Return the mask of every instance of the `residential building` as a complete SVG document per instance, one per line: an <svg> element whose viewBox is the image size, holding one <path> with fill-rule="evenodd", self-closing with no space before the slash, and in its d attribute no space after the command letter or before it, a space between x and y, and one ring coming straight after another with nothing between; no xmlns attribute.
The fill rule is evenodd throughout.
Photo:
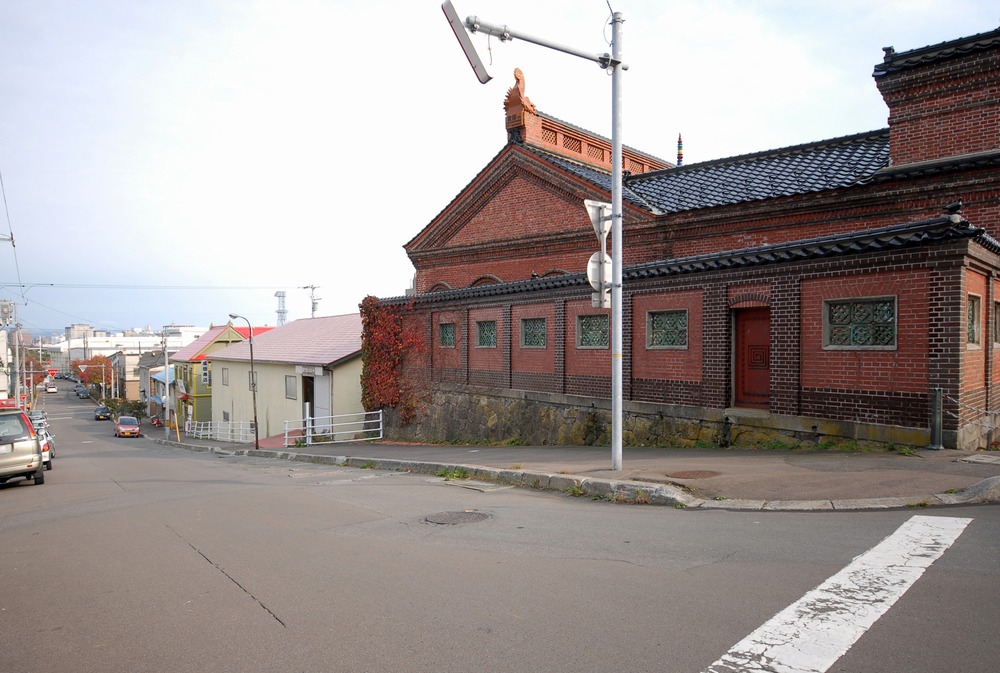
<svg viewBox="0 0 1000 673"><path fill-rule="evenodd" d="M177 421L186 426L190 423L212 421L212 367L209 355L248 338L251 330L247 327L234 327L231 322L220 326L210 326L206 332L185 347L179 349L169 360L174 372L176 390L170 399ZM266 326L252 328L255 336L274 328Z"/></svg>
<svg viewBox="0 0 1000 673"><path fill-rule="evenodd" d="M141 355L137 366L139 382L139 398L146 406L146 414L151 418L155 416L163 418L163 397L165 393L164 354L161 350L145 352ZM173 366L170 364L170 382L173 383ZM168 363L175 354L167 352Z"/></svg>
<svg viewBox="0 0 1000 673"><path fill-rule="evenodd" d="M610 353L610 311L598 307L584 270L599 245L583 201L610 202L609 140L542 113L526 98L523 75L504 100L508 143L450 204L404 247L416 269L414 295L383 300L383 305L398 307L425 337L426 354L412 356L407 385L428 388L415 423L388 422L391 438L462 441L518 439L526 443L609 443L612 357L622 357L625 444L856 442L971 448L994 444L1000 367L1000 29L903 52L887 47L872 76L888 107L888 128L698 164L674 165L626 149L623 200L623 353Z"/></svg>
<svg viewBox="0 0 1000 673"><path fill-rule="evenodd" d="M253 421L252 375L256 376L257 386L256 402L260 437L284 434L285 422L314 418L316 432L322 432L332 423L329 417L364 412L361 402L361 321L358 313L296 320L261 334L255 329L253 339L253 372L251 372L251 351L249 342L241 342L209 355L215 376L212 392L212 420L217 423Z"/></svg>

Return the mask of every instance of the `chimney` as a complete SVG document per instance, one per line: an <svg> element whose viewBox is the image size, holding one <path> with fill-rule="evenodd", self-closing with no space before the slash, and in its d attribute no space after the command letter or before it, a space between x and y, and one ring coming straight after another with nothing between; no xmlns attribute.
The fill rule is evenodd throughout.
<svg viewBox="0 0 1000 673"><path fill-rule="evenodd" d="M953 158L1000 149L1000 29L897 54L892 47L884 48L884 61L875 67L873 77L889 109L890 147L890 164L896 168L915 163Z"/></svg>

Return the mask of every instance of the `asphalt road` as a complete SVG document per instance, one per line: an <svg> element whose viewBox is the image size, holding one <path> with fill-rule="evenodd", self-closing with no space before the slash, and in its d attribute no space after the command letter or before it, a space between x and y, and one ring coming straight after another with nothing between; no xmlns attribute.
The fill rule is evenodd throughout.
<svg viewBox="0 0 1000 673"><path fill-rule="evenodd" d="M607 503L529 490L450 482L430 476L188 452L142 440L114 439L111 424L91 420L92 405L61 392L44 397L58 447L54 466L44 485L10 484L0 490L0 672L15 673L386 671L661 671L691 673L711 670L735 645L916 519L958 524L953 541L932 540L934 562L871 624L825 670L842 672L991 671L1000 657L999 630L1000 517L996 506L857 512L703 512ZM836 596L821 611L799 610L798 634L829 624ZM863 604L883 603L874 589L893 584L868 567ZM792 654L788 670L807 670ZM841 612L848 621L861 610L856 607Z"/></svg>

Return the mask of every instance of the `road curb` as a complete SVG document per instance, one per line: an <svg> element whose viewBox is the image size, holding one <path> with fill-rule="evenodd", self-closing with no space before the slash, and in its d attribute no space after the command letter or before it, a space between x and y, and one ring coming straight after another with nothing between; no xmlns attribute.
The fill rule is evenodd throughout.
<svg viewBox="0 0 1000 673"><path fill-rule="evenodd" d="M195 451L231 456L240 455L360 468L439 475L444 473L456 480L467 479L549 491L559 491L567 495L622 503L670 506L680 509L750 511L849 511L916 508L1000 503L1000 477L990 477L959 492L923 496L857 499L776 501L721 498L710 500L694 497L680 487L654 482L605 479L560 473L556 474L455 463L443 463L348 456L330 456L282 450L258 449L228 449L207 444L194 444L150 437L157 444Z"/></svg>

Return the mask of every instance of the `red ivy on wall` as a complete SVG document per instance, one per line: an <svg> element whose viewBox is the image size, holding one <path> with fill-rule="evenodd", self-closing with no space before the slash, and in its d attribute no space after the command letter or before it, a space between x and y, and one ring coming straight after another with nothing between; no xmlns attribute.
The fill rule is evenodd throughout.
<svg viewBox="0 0 1000 673"><path fill-rule="evenodd" d="M361 377L362 393L362 403L366 411L388 408L397 409L402 423L409 423L415 417L417 409L417 397L413 387L402 373L408 357L417 357L426 351L426 344L415 322L404 320L403 308L393 305L382 305L377 297L367 296L359 305L362 322L362 373Z"/></svg>

